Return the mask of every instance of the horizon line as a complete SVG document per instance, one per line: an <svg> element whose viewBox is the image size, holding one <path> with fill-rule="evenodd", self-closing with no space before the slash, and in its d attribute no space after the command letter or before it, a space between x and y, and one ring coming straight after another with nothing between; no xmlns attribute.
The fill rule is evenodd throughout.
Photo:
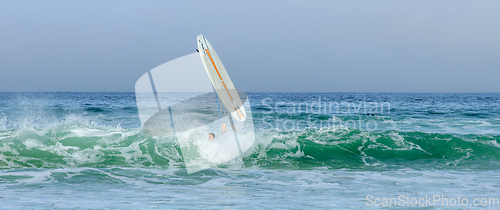
<svg viewBox="0 0 500 210"><path fill-rule="evenodd" d="M246 91L244 92L251 93L302 93L306 94L329 93L345 93L347 94L352 93L356 93L375 94L379 93L384 94L500 94L500 92L328 92L324 91L318 92L268 92L250 91ZM136 93L133 91L0 91L0 93Z"/></svg>

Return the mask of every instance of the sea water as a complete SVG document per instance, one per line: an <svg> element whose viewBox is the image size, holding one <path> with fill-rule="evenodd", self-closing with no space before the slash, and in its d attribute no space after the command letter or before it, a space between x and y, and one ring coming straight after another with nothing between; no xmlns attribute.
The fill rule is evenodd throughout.
<svg viewBox="0 0 500 210"><path fill-rule="evenodd" d="M179 145L174 137L146 135L141 129L134 93L0 93L0 204L3 209L218 209L249 209L266 208L277 209L384 208L390 206L423 206L429 208L500 208L494 199L500 199L500 94L385 94L363 93L248 93L255 125L256 142L240 161L231 161L213 168L190 174L186 171Z"/></svg>

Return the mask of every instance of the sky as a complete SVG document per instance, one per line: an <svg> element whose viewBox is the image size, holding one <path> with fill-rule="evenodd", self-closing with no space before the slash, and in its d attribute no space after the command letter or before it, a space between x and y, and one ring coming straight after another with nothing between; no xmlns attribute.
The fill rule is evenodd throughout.
<svg viewBox="0 0 500 210"><path fill-rule="evenodd" d="M500 93L500 1L294 1L52 1L0 1L0 91L109 92L133 92L136 82L144 73L166 62L194 52L197 47L196 38L201 33L208 39L218 54L237 88L247 92L381 92Z"/></svg>

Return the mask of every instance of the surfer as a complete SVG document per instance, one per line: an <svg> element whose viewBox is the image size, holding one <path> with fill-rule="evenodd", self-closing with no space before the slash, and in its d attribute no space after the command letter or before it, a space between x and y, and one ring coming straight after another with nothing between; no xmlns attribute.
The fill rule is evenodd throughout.
<svg viewBox="0 0 500 210"><path fill-rule="evenodd" d="M221 129L223 134L226 130L226 128L227 124L223 123ZM209 133L209 137L208 140L211 140L215 138L215 134L213 133Z"/></svg>
<svg viewBox="0 0 500 210"><path fill-rule="evenodd" d="M208 140L211 140L215 138L215 134L211 132L210 134L209 132L209 136ZM222 124L222 133L224 133L225 132L226 124Z"/></svg>

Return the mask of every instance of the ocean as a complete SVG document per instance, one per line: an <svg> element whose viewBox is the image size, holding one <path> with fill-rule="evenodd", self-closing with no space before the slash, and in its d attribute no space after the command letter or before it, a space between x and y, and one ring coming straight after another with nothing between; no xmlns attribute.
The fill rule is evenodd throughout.
<svg viewBox="0 0 500 210"><path fill-rule="evenodd" d="M372 93L247 93L253 115L256 141L240 161L230 161L221 165L194 173L187 173L179 146L175 138L167 136L151 136L142 131L134 93L0 93L0 206L4 209L259 209L346 209L399 207L454 208L500 208L500 135L500 94Z"/></svg>

